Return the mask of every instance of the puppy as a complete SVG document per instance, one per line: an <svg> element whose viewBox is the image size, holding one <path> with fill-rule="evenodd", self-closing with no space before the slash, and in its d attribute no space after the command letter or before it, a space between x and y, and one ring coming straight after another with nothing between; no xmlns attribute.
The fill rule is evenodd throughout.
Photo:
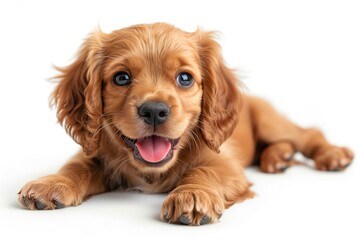
<svg viewBox="0 0 360 240"><path fill-rule="evenodd" d="M244 168L258 159L262 171L269 173L280 173L292 164L288 161L297 151L314 160L316 169L324 171L336 171L345 169L351 162L354 155L349 149L331 145L319 130L301 128L280 115L266 102L261 99L241 94L237 77L224 63L219 45L214 39L214 33L198 30L192 33L186 32L167 24L158 23L146 25L136 25L106 34L100 31L92 33L83 44L74 63L67 67L58 69L61 73L57 76L59 82L52 96L52 102L57 108L57 117L65 129L82 148L59 172L27 183L19 193L19 202L27 209L55 209L78 205L90 196L117 189L134 189L149 193L169 193L162 206L161 219L166 222L190 225L199 225L217 222L225 209L236 203L255 196L244 174Z"/></svg>

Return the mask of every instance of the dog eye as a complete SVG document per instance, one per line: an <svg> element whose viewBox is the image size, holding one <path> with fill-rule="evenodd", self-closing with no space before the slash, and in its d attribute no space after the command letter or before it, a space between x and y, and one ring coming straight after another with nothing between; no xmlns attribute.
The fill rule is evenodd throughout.
<svg viewBox="0 0 360 240"><path fill-rule="evenodd" d="M130 84L131 80L131 79L128 73L121 71L122 72L117 72L113 77L113 81L116 85L121 86L127 85Z"/></svg>
<svg viewBox="0 0 360 240"><path fill-rule="evenodd" d="M191 87L194 81L194 80L191 74L190 74L186 72L183 72L179 74L176 79L177 83L180 87L186 88Z"/></svg>

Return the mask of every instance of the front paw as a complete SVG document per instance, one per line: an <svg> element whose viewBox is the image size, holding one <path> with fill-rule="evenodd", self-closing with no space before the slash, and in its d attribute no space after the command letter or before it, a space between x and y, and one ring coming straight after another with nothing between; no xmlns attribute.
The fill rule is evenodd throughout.
<svg viewBox="0 0 360 240"><path fill-rule="evenodd" d="M317 152L314 158L315 160L316 167L318 170L327 171L339 171L343 170L350 165L354 157L354 156L353 152L349 149L344 147L330 146L331 147L324 148Z"/></svg>
<svg viewBox="0 0 360 240"><path fill-rule="evenodd" d="M221 216L224 210L224 204L222 200L218 194L210 190L205 190L197 188L193 188L184 186L178 188L171 192L165 200L162 208L161 217L162 220L171 223L178 223L188 225L203 225L209 223L216 223Z"/></svg>
<svg viewBox="0 0 360 240"><path fill-rule="evenodd" d="M63 176L59 175L51 175L32 181L28 182L20 191L18 194L18 199L21 205L26 208L33 210L41 210L58 209L63 208L67 206L80 204L81 200L77 192L77 188L75 184L69 179Z"/></svg>

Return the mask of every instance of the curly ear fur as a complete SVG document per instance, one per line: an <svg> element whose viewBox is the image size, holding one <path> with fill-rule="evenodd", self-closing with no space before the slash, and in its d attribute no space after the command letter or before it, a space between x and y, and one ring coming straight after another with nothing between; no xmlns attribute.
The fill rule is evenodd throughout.
<svg viewBox="0 0 360 240"><path fill-rule="evenodd" d="M60 123L74 140L81 145L86 156L90 157L94 156L99 145L100 138L99 129L101 123L100 119L102 112L102 98L101 94L102 88L102 83L100 75L101 62L103 57L102 44L102 37L103 33L99 30L88 37L82 46L74 63L64 68L56 68L62 73L54 78L60 80L52 95L51 103L57 107L57 117Z"/></svg>
<svg viewBox="0 0 360 240"><path fill-rule="evenodd" d="M226 67L222 56L220 46L214 39L214 32L203 32L199 30L194 33L197 35L199 43L199 51L202 64L202 76L203 88L202 111L200 119L200 124L203 137L209 148L219 153L219 148L224 141L231 135L238 121L238 114L240 106L240 92L237 85L238 80L233 71Z"/></svg>

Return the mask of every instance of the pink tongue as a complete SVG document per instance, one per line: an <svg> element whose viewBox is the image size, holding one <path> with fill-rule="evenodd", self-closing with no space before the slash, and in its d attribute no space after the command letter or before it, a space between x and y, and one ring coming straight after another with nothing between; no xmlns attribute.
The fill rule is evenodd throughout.
<svg viewBox="0 0 360 240"><path fill-rule="evenodd" d="M171 147L171 146L170 142L166 139L162 137L156 136L151 136L141 139L139 139L135 144L137 147L143 159L149 162L150 162L154 163L159 162L165 158L169 151Z"/></svg>

